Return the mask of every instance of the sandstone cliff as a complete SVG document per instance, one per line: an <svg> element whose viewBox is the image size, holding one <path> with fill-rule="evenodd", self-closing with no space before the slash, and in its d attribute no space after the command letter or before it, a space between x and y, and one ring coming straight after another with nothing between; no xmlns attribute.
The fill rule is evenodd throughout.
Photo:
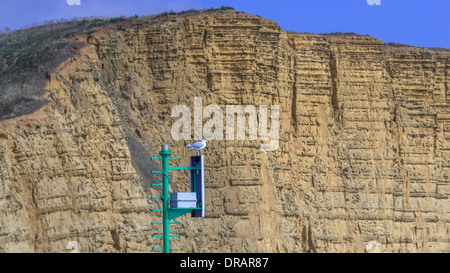
<svg viewBox="0 0 450 273"><path fill-rule="evenodd" d="M128 20L115 25L97 28L97 32L76 37L84 46L49 73L45 97L49 102L34 113L0 121L0 252L64 252L68 241L79 241L82 252L150 252L152 247L161 247L162 239L150 237L162 231L160 226L152 226L149 222L160 221L160 214L149 211L160 207L160 201L148 198L159 193L159 189L150 188L150 183L159 183L160 177L148 173L161 167L148 159L156 156L162 143L168 143L173 156L182 158L180 165L188 165L189 152L184 148L188 141L173 141L171 135L171 109L178 104L193 106L194 97L202 97L203 105L280 105L280 141L278 150L267 152L259 150L260 141L209 141L206 150L206 219L180 217L181 226L170 228L182 237L171 239L172 252L363 252L368 241L380 242L382 252L450 252L450 51L412 47L384 45L379 39L353 34L331 35L302 34L283 31L276 22L252 15L229 10L206 13L164 15L153 21ZM172 172L171 191L188 191L188 183L185 172Z"/></svg>

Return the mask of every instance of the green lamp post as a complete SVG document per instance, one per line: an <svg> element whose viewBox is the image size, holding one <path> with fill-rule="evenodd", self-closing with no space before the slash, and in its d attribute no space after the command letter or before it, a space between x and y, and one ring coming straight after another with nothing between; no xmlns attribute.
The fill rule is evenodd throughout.
<svg viewBox="0 0 450 273"><path fill-rule="evenodd" d="M162 210L155 209L151 211L162 212L162 222L153 222L152 224L163 224L163 235L152 235L152 237L163 237L163 248L154 248L151 250L163 250L164 253L170 253L170 244L169 237L180 237L180 235L170 235L169 224L179 224L179 222L171 222L169 221L190 212L199 211L203 212L200 217L204 217L204 208L203 206L204 202L203 198L195 198L195 203L190 202L188 207L176 205L173 208L168 205L172 204L169 201L169 170L191 170L191 193L195 193L195 197L199 193L197 189L199 188L198 184L200 184L201 192L204 195L203 182L203 156L198 156L194 162L202 162L196 166L192 166L192 158L196 158L191 156L191 166L187 167L169 167L169 160L179 160L179 158L169 158L171 154L167 144L163 144L160 152L158 153L161 158L150 158L153 160L162 160L162 171L152 171L152 173L162 173L162 184L152 184L152 186L162 186L162 195L152 197L152 199L161 199L163 203ZM175 196L185 194L189 194L187 193L175 193ZM197 175L195 174L201 170L202 175ZM192 216L196 218L200 216Z"/></svg>

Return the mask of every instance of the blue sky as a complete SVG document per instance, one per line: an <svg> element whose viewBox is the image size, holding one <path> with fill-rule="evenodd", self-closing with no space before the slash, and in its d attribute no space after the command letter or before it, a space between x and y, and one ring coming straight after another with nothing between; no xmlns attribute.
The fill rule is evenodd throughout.
<svg viewBox="0 0 450 273"><path fill-rule="evenodd" d="M106 16L110 17L155 14L170 10L179 11L189 9L196 9L225 6L233 6L236 10L259 15L273 20L279 23L283 30L291 30L299 32L324 33L337 31L342 32L355 32L363 35L367 34L381 39L385 42L395 42L428 47L445 47L450 48L450 0L379 0L382 5L370 5L366 2L375 0L259 0L93 0L79 0L82 5L68 5L67 2L76 0L0 0L0 30L8 27L12 30L53 19L94 16Z"/></svg>

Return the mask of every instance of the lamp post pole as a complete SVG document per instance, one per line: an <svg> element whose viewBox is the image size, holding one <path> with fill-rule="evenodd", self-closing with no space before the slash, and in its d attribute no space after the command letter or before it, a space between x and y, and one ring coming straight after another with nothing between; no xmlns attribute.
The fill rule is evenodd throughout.
<svg viewBox="0 0 450 273"><path fill-rule="evenodd" d="M191 187L196 194L199 189L196 184L198 182L196 178L197 177L196 172L201 169L203 174L203 159L201 159L201 166L193 165L191 156L191 166L187 167L178 166L174 167L169 167L169 160L181 160L178 158L169 158L171 153L167 144L163 144L161 150L158 154L161 158L151 158L151 160L161 160L162 171L151 171L151 173L158 173L162 174L162 184L150 184L153 186L162 186L162 192L161 196L152 196L151 199L161 199L163 206L162 210L160 209L152 209L152 211L163 212L163 222L152 222L152 224L163 224L163 234L152 235L152 237L163 237L163 248L152 248L152 250L162 251L165 253L170 253L170 245L169 237L180 237L180 235L170 235L169 230L169 224L181 224L178 222L169 222L178 217L194 211L201 210L200 214L191 214L191 217L204 217L204 197L194 197L195 201L194 203L188 202L190 206L183 205L179 206L179 202L183 203L184 200L179 200L177 195L173 196L174 207L170 209L169 190L169 170L191 170L191 177L194 177L194 180L191 180ZM203 186L201 186L201 193L204 194ZM203 183L203 175L201 175L201 183ZM189 192L190 195L193 192ZM190 198L188 201L192 201Z"/></svg>
<svg viewBox="0 0 450 273"><path fill-rule="evenodd" d="M159 153L162 159L162 181L163 185L162 189L163 193L162 197L163 207L163 253L170 253L169 237L169 178L169 157L171 154L168 148L168 144L163 144L162 149Z"/></svg>

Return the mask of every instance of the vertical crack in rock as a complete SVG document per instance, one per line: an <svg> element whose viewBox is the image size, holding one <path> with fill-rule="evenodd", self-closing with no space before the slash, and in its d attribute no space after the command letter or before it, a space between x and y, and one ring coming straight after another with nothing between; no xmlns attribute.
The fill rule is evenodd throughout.
<svg viewBox="0 0 450 273"><path fill-rule="evenodd" d="M295 75L294 78L292 89L292 93L291 112L291 124L293 127L293 131L295 136L296 135L300 132L296 131L298 130L297 125L298 125L297 118L297 78ZM294 62L294 68L295 66L295 60Z"/></svg>
<svg viewBox="0 0 450 273"><path fill-rule="evenodd" d="M336 57L330 47L330 62L329 64L332 83L331 104L333 111L333 115L335 120L338 126L341 123L340 110L338 99L338 82L337 63Z"/></svg>
<svg viewBox="0 0 450 273"><path fill-rule="evenodd" d="M446 102L450 102L450 95L449 82L448 82L449 80L447 79L444 85L445 87L445 100Z"/></svg>
<svg viewBox="0 0 450 273"><path fill-rule="evenodd" d="M117 249L115 250L119 251L121 250L120 243L120 237L116 229L110 231L111 237L113 241L113 245L114 249Z"/></svg>

